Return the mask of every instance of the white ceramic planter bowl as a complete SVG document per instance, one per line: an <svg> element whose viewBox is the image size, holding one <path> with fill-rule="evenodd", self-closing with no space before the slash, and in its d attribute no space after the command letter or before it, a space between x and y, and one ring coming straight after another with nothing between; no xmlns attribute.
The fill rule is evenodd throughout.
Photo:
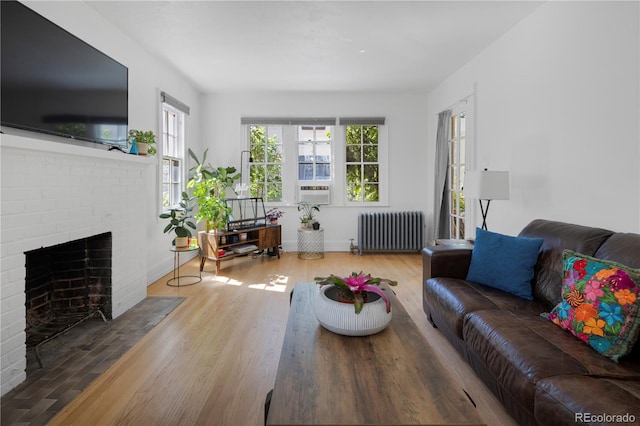
<svg viewBox="0 0 640 426"><path fill-rule="evenodd" d="M388 325L392 317L392 312L386 313L386 304L382 298L366 303L360 313L356 314L353 304L340 302L331 299L325 293L333 289L334 285L327 285L322 287L315 301L315 315L320 324L325 328L335 333L348 336L365 336L377 333L385 329Z"/></svg>

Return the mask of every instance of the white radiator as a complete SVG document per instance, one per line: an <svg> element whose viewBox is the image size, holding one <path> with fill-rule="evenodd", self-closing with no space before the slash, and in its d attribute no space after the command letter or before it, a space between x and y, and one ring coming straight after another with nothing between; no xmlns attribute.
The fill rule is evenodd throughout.
<svg viewBox="0 0 640 426"><path fill-rule="evenodd" d="M358 250L360 255L366 251L389 252L407 252L420 251L424 246L424 213L419 211L403 211L399 212L361 212L358 217Z"/></svg>

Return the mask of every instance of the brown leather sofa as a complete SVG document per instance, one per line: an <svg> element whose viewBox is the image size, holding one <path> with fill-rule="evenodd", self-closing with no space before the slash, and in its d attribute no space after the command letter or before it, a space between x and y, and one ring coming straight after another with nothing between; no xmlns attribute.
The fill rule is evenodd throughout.
<svg viewBox="0 0 640 426"><path fill-rule="evenodd" d="M539 315L550 310L561 300L563 250L568 249L600 259L615 261L633 268L640 268L640 234L616 233L607 230L545 220L534 220L521 231L519 236L544 239L532 283L534 300L526 300L502 291L465 280L471 260L472 249L447 246L430 246L423 249L423 308L430 322L443 333L505 407L518 424L545 425L606 424L638 424L640 420L640 343L636 343L632 351L616 363L598 353L569 333Z"/></svg>

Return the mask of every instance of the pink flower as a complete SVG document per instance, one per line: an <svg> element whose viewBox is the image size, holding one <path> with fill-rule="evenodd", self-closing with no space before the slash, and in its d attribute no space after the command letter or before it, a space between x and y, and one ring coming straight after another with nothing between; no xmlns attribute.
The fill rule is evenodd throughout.
<svg viewBox="0 0 640 426"><path fill-rule="evenodd" d="M603 290L602 290L600 282L593 280L589 280L586 286L584 291L585 297L588 300L594 301L599 297L603 296L604 294Z"/></svg>
<svg viewBox="0 0 640 426"><path fill-rule="evenodd" d="M387 312L391 311L390 302L388 296L378 285L385 283L393 286L397 285L397 281L379 278L374 278L361 272L359 274L354 272L349 277L340 277L332 274L328 277L317 277L313 279L321 286L328 284L332 284L340 288L353 296L355 312L356 314L360 313L364 305L364 292L369 292L378 294L385 302Z"/></svg>

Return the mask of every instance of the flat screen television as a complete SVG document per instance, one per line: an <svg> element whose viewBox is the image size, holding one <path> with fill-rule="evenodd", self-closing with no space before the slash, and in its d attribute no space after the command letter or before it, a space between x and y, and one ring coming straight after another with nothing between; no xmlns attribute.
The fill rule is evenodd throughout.
<svg viewBox="0 0 640 426"><path fill-rule="evenodd" d="M3 126L50 134L72 139L126 147L128 124L128 68L121 64L17 1L0 1L1 29L0 45L1 53L1 98L0 121Z"/></svg>

